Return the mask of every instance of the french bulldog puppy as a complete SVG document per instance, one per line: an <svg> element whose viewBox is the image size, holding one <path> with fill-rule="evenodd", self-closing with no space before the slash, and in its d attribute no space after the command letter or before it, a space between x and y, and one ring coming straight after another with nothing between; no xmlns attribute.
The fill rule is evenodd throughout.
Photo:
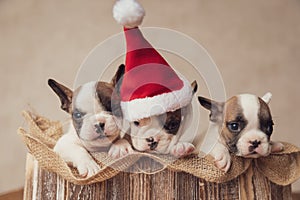
<svg viewBox="0 0 300 200"><path fill-rule="evenodd" d="M184 134L188 134L185 131L185 123L187 123L188 119L189 112L191 111L191 105L179 109L172 112L168 112L164 114L147 118L142 119L138 121L130 122L130 132L132 144L135 150L144 152L148 152L162 154L171 154L178 157L186 156L194 151L195 147L190 141L180 141ZM193 95L197 90L197 84L195 80L191 85L193 89Z"/></svg>
<svg viewBox="0 0 300 200"><path fill-rule="evenodd" d="M65 86L52 79L48 79L48 84L58 96L61 102L61 108L72 116L71 118L68 131L60 138L54 148L54 151L58 153L68 164L77 168L80 175L84 177L94 175L99 169L99 167L88 152L108 151L109 155L115 158L123 156L133 151L130 144L124 139L122 139L123 135L120 130L117 124L122 115L118 103L117 99L111 100L114 98L113 93L115 84L124 72L124 65L121 65L110 83L102 82L91 82L84 84L76 89L74 92ZM114 109L114 116L112 113L112 109Z"/></svg>
<svg viewBox="0 0 300 200"><path fill-rule="evenodd" d="M224 103L225 102L218 102L202 97L197 97L202 106L210 111L210 127L208 131L217 131L220 135L216 144L211 153L215 160L216 166L226 172L229 170L231 163L230 153L247 158L257 158L263 156L268 156L270 153L282 151L284 147L282 143L274 142L270 140L273 130L273 122L271 113L268 104L271 99L271 93L267 93L262 98L249 94L243 94L232 97Z"/></svg>

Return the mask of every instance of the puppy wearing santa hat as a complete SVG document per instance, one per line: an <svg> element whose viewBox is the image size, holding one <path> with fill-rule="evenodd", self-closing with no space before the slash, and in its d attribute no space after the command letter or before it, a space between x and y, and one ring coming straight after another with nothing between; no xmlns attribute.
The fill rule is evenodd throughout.
<svg viewBox="0 0 300 200"><path fill-rule="evenodd" d="M119 90L121 101L121 106L124 119L130 123L130 133L133 146L135 150L145 152L152 152L162 154L171 154L177 157L185 156L193 152L195 147L190 140L183 140L185 134L190 134L185 131L190 118L190 113L192 108L191 101L194 94L197 90L197 84L195 80L191 85L186 78L175 71L153 46L147 41L138 27L142 23L145 12L142 6L134 0L120 0L115 3L113 10L113 15L116 21L123 26L126 42L126 52L125 73L123 77L119 82Z"/></svg>

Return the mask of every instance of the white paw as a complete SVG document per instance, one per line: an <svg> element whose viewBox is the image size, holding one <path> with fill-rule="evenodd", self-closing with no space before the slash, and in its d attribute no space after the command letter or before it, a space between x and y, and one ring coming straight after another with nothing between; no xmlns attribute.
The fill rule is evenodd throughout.
<svg viewBox="0 0 300 200"><path fill-rule="evenodd" d="M278 142L271 142L271 153L278 152L280 152L284 150L284 145L282 143Z"/></svg>
<svg viewBox="0 0 300 200"><path fill-rule="evenodd" d="M230 154L228 150L222 143L218 142L213 149L211 153L214 158L215 166L221 170L225 172L227 172L229 169L231 165L231 158Z"/></svg>
<svg viewBox="0 0 300 200"><path fill-rule="evenodd" d="M73 132L69 132L61 137L58 141L53 150L70 166L76 167L78 171L80 176L84 177L88 177L92 176L97 173L100 169L100 168L85 148L81 145L79 145L81 142L78 137L75 131Z"/></svg>
<svg viewBox="0 0 300 200"><path fill-rule="evenodd" d="M193 144L185 142L180 142L175 145L174 146L171 150L170 153L176 157L183 157L189 155L195 150L195 146Z"/></svg>
<svg viewBox="0 0 300 200"><path fill-rule="evenodd" d="M116 141L110 148L108 152L108 155L115 159L125 156L128 154L133 152L134 151L128 141L124 139L119 139L121 140Z"/></svg>
<svg viewBox="0 0 300 200"><path fill-rule="evenodd" d="M94 175L99 171L100 171L100 168L96 162L91 158L87 158L83 159L79 160L81 161L76 161L79 163L73 163L73 164L77 169L79 173L80 176L85 177L90 177Z"/></svg>
<svg viewBox="0 0 300 200"><path fill-rule="evenodd" d="M231 165L231 157L228 151L225 151L221 152L217 152L214 157L215 159L215 163L216 167L217 167L221 170L225 172L227 172L229 169Z"/></svg>

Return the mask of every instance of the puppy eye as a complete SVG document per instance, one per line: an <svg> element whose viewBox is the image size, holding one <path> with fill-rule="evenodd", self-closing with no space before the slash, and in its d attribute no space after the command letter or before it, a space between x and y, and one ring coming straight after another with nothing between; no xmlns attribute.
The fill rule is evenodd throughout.
<svg viewBox="0 0 300 200"><path fill-rule="evenodd" d="M180 124L180 123L175 122L171 122L165 125L164 126L165 129L170 130L178 129Z"/></svg>
<svg viewBox="0 0 300 200"><path fill-rule="evenodd" d="M240 132L241 130L239 123L235 122L231 122L230 124L229 122L227 126L230 131L236 133Z"/></svg>
<svg viewBox="0 0 300 200"><path fill-rule="evenodd" d="M270 136L272 134L273 130L273 122L271 123L269 123L266 128L266 134Z"/></svg>
<svg viewBox="0 0 300 200"><path fill-rule="evenodd" d="M83 115L81 112L77 111L74 111L76 112L73 112L73 118L76 119L80 119L84 116Z"/></svg>
<svg viewBox="0 0 300 200"><path fill-rule="evenodd" d="M176 134L180 126L180 121L170 121L169 123L165 124L163 128L169 133L172 134Z"/></svg>
<svg viewBox="0 0 300 200"><path fill-rule="evenodd" d="M140 122L136 121L134 121L134 125L137 126L141 125L140 124Z"/></svg>
<svg viewBox="0 0 300 200"><path fill-rule="evenodd" d="M271 134L273 131L273 127L270 125L268 126L266 132L267 130L268 135L272 135Z"/></svg>

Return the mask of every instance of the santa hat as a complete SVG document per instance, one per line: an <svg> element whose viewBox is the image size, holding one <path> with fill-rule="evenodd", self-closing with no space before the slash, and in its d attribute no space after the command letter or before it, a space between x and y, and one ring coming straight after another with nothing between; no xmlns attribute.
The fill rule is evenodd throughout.
<svg viewBox="0 0 300 200"><path fill-rule="evenodd" d="M130 121L134 121L148 117L162 114L167 112L174 111L187 105L191 102L192 96L192 89L189 82L184 77L177 74L167 62L152 46L145 38L138 27L142 22L145 12L142 6L134 0L118 0L114 6L113 11L113 15L116 21L124 27L124 32L126 40L126 49L127 47L125 66L125 72L120 90L121 98L121 106L124 118Z"/></svg>

